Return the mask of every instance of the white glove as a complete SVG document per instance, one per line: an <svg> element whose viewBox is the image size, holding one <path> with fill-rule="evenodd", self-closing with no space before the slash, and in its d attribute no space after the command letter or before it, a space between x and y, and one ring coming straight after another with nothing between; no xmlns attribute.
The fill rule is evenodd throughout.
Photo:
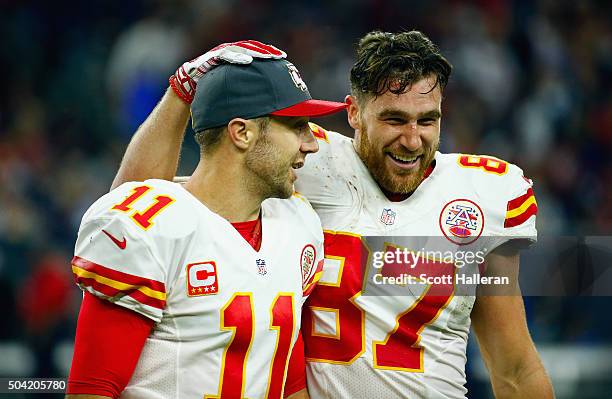
<svg viewBox="0 0 612 399"><path fill-rule="evenodd" d="M276 47L253 40L247 40L230 43L224 43L212 49L198 57L181 65L173 75L169 79L170 86L177 95L186 102L190 104L193 100L198 80L206 73L213 68L223 62L237 64L248 64L252 62L253 58L272 59L279 59L286 58L286 53Z"/></svg>

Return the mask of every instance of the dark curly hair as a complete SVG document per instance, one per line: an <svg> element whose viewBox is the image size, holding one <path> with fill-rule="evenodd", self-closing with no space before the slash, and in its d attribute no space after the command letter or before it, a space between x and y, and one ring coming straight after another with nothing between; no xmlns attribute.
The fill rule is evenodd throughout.
<svg viewBox="0 0 612 399"><path fill-rule="evenodd" d="M394 33L374 31L365 35L359 42L357 49L357 61L352 68L350 74L352 94L360 101L371 96L379 96L389 91L395 94L399 94L403 92L413 84L424 77L433 74L436 78L436 84L432 89L439 85L442 90L448 82L452 66L441 54L438 47L427 37L423 33L416 31Z"/></svg>

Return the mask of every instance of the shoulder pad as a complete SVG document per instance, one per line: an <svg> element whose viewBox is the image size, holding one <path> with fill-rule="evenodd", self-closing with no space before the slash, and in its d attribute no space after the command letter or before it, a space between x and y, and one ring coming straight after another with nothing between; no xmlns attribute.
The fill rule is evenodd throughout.
<svg viewBox="0 0 612 399"><path fill-rule="evenodd" d="M182 236L190 233L195 227L195 222L193 216L193 202L178 184L159 180L148 180L144 182L135 182L125 183L101 198L92 205L83 218L83 223L95 220L108 220L113 219L134 231L156 236L162 235L168 238Z"/></svg>

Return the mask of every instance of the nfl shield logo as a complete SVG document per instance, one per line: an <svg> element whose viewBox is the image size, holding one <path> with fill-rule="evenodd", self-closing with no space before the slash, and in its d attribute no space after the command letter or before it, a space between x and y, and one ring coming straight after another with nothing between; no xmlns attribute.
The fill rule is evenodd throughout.
<svg viewBox="0 0 612 399"><path fill-rule="evenodd" d="M382 212L380 219L381 222L386 225L390 225L394 224L396 215L396 212L388 208L384 208Z"/></svg>
<svg viewBox="0 0 612 399"><path fill-rule="evenodd" d="M266 264L264 259L257 259L256 261L257 271L259 275L263 275L267 274Z"/></svg>

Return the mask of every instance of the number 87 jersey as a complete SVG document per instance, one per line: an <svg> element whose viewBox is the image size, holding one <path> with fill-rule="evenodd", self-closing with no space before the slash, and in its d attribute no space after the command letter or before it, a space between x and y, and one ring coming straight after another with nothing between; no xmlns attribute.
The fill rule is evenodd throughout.
<svg viewBox="0 0 612 399"><path fill-rule="evenodd" d="M299 172L296 189L307 197L319 215L325 230L325 267L322 277L304 307L302 328L307 362L307 382L311 398L464 398L466 351L474 296L458 294L455 279L459 269L453 262L440 262L435 270L439 276L450 278L433 290L426 286L420 291L398 291L401 287L381 286L376 295L368 295L364 281L363 265L374 252L400 247L393 241L408 237L427 238L451 250L466 245L472 252L484 255L511 239L536 240L535 217L537 208L529 180L524 178L518 167L492 157L436 153L434 168L411 196L401 202L392 202L386 198L354 150L351 140L334 132L327 132L315 125L312 130L320 140L320 149ZM364 236L382 236L380 248L373 248ZM423 263L407 271L415 277L428 270ZM478 263L471 268L479 273Z"/></svg>
<svg viewBox="0 0 612 399"><path fill-rule="evenodd" d="M228 221L210 210L178 184L159 180L148 180L143 183L126 183L99 199L84 215L77 240L72 268L77 284L83 289L98 297L141 314L157 322L146 341L132 377L120 398L282 398L288 360L300 327L301 306L321 273L323 235L318 217L306 201L295 196L289 199L268 199L262 205L262 241L259 251L254 250Z"/></svg>

